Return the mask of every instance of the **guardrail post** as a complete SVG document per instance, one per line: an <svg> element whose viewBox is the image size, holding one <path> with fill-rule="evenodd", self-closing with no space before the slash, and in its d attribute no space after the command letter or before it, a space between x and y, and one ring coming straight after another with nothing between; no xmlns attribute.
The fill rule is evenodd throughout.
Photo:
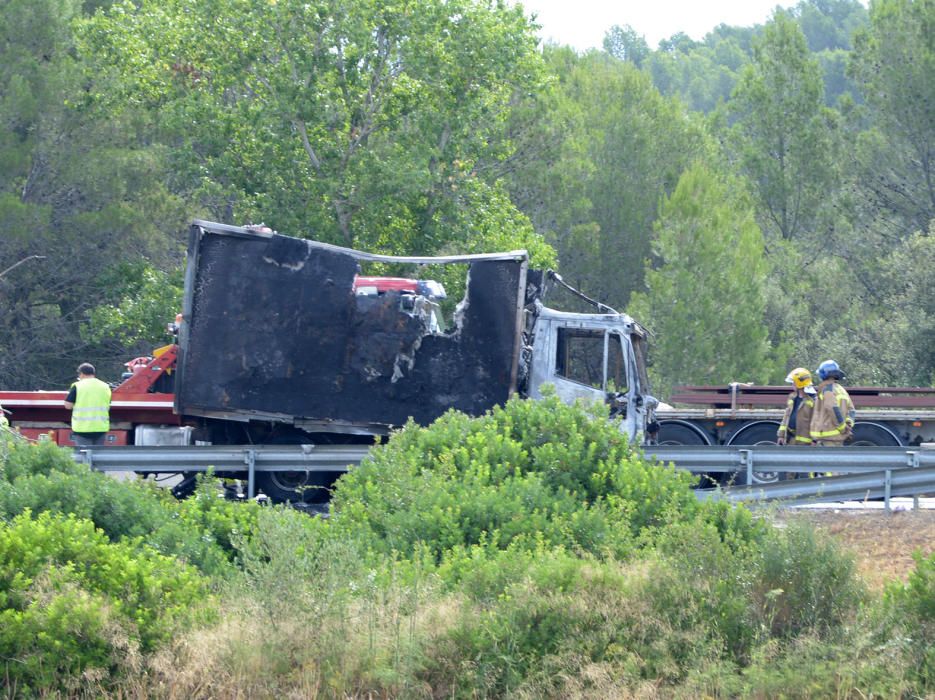
<svg viewBox="0 0 935 700"><path fill-rule="evenodd" d="M884 498L885 510L888 515L891 511L890 503L891 491L891 477L892 473L890 469L885 470L884 483Z"/></svg>
<svg viewBox="0 0 935 700"><path fill-rule="evenodd" d="M919 453L915 451L907 451L908 468L918 468L920 463ZM917 493L913 495L913 510L918 511L920 507L919 496Z"/></svg>
<svg viewBox="0 0 935 700"><path fill-rule="evenodd" d="M740 451L741 464L746 466L746 484L751 485L754 483L753 478L753 465L754 459L752 451L748 449L741 449Z"/></svg>
<svg viewBox="0 0 935 700"><path fill-rule="evenodd" d="M248 477L248 498L253 499L255 496L255 450L249 449L245 451L244 459L247 465Z"/></svg>

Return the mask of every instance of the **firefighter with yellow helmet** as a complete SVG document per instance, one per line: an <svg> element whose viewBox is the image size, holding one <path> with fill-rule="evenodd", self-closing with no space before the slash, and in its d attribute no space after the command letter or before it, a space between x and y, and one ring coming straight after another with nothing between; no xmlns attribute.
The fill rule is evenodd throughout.
<svg viewBox="0 0 935 700"><path fill-rule="evenodd" d="M787 376L785 382L793 385L793 391L788 397L785 411L777 433L777 443L781 445L812 445L812 439L810 431L816 396L816 391L812 384L811 374L807 368L798 367L792 370Z"/></svg>

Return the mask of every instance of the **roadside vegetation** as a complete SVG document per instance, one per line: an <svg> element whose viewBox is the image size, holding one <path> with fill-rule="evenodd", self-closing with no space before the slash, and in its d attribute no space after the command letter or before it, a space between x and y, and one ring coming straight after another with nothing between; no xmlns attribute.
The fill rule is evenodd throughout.
<svg viewBox="0 0 935 700"><path fill-rule="evenodd" d="M73 463L66 452L46 443L4 442L0 472L0 668L5 697L456 697L923 697L935 691L935 556L920 557L907 582L893 582L881 592L864 586L850 556L804 521L779 526L744 508L696 501L688 475L645 461L600 408L565 406L553 397L541 402L514 401L477 419L451 412L428 428L409 425L338 482L329 518L311 517L293 509L224 501L210 478L191 499L178 503L153 484L117 481Z"/></svg>

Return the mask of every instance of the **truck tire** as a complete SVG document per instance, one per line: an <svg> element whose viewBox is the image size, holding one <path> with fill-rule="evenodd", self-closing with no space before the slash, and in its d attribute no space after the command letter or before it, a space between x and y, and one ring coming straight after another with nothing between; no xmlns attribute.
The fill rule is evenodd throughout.
<svg viewBox="0 0 935 700"><path fill-rule="evenodd" d="M264 472L256 474L257 492L261 491L269 497L273 502L282 503L288 502L313 504L326 503L330 498L330 490L336 480L341 476L340 472L297 472Z"/></svg>
<svg viewBox="0 0 935 700"><path fill-rule="evenodd" d="M283 471L278 472L256 472L256 488L258 493L261 491L275 503L312 504L326 503L330 498L332 485L344 472ZM305 444L313 442L309 435L295 433L285 433L268 437L265 444L294 445Z"/></svg>
<svg viewBox="0 0 935 700"><path fill-rule="evenodd" d="M701 429L680 421L662 421L655 443L662 445L707 445L711 444ZM719 474L713 473L700 473L698 488L712 488L720 483Z"/></svg>
<svg viewBox="0 0 935 700"><path fill-rule="evenodd" d="M727 444L736 446L775 445L779 424L771 421L759 421L742 426L729 440ZM748 484L748 474L742 470L731 475L730 483L736 486L766 484L773 483L790 477L785 472L765 471L754 471L752 484Z"/></svg>
<svg viewBox="0 0 935 700"><path fill-rule="evenodd" d="M897 435L887 427L881 424L869 422L857 422L854 427L854 432L851 440L845 446L901 446L903 444Z"/></svg>
<svg viewBox="0 0 935 700"><path fill-rule="evenodd" d="M663 421L660 425L660 429L656 441L658 445L706 445L711 443L706 439L701 431L689 425L679 421Z"/></svg>

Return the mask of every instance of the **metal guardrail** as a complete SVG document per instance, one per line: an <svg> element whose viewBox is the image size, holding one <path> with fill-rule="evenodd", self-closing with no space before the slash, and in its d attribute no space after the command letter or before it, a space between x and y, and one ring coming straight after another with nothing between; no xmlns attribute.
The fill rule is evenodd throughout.
<svg viewBox="0 0 935 700"><path fill-rule="evenodd" d="M716 490L698 490L700 498L726 498L732 501L804 500L812 502L884 497L888 508L889 496L935 493L935 450L915 447L857 447L829 448L762 446L685 446L661 445L643 447L648 458L697 473L745 473L747 483L755 483L754 474L771 473L790 474L835 473L848 475L810 479L794 479L776 483ZM74 458L100 471L129 471L143 473L203 472L210 469L217 473L248 473L248 494L253 495L255 473L274 471L343 471L361 462L371 447L360 445L265 445L261 446L169 446L147 447L134 446L78 448Z"/></svg>
<svg viewBox="0 0 935 700"><path fill-rule="evenodd" d="M696 473L734 473L744 476L747 486L734 486L722 489L700 489L695 491L700 499L722 498L734 502L760 502L781 501L799 504L883 498L885 510L890 511L890 498L897 496L915 496L935 492L935 449L916 447L854 447L826 448L763 445L759 446L650 446L645 448L646 455ZM756 484L755 474L764 472L783 478L775 483ZM794 475L819 474L817 478L787 478ZM835 476L823 476L829 473L839 474Z"/></svg>
<svg viewBox="0 0 935 700"><path fill-rule="evenodd" d="M935 466L935 450L916 447L844 447L838 448L794 447L770 445L744 446L689 446L661 445L644 447L645 455L696 473L730 473L744 470L750 478L754 472L786 472L801 473L824 472L865 472L912 467Z"/></svg>
<svg viewBox="0 0 935 700"><path fill-rule="evenodd" d="M83 447L75 450L75 459L99 471L112 472L162 473L203 472L211 470L217 474L247 472L247 495L252 498L256 493L255 472L285 471L290 472L325 472L346 471L349 467L360 463L369 450L370 446L352 445L305 445L283 446L147 446Z"/></svg>
<svg viewBox="0 0 935 700"><path fill-rule="evenodd" d="M359 464L371 446L351 445L263 445L259 446L155 446L83 447L75 449L76 461L85 463L98 471L126 471L162 473L212 470L216 472L243 471L252 464L254 471L345 471L349 465Z"/></svg>
<svg viewBox="0 0 935 700"><path fill-rule="evenodd" d="M735 487L723 490L713 489L700 490L696 492L701 499L714 499L721 498L734 502L794 501L798 504L884 498L885 507L888 511L890 498L900 496L915 496L927 493L935 493L935 467L910 468L806 479L799 479L749 487Z"/></svg>

